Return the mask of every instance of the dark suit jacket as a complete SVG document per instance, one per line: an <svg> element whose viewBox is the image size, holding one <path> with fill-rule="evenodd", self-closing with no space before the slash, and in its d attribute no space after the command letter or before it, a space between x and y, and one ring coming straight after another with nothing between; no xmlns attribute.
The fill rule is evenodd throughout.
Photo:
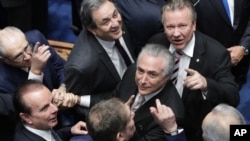
<svg viewBox="0 0 250 141"><path fill-rule="evenodd" d="M230 70L231 66L231 62L230 58L229 53L222 45L213 39L199 32L195 32L195 44L193 57L191 59L190 63L189 68L193 69L197 71L206 78L207 84L208 95L205 101L203 98L200 90L194 90L194 91L184 88L182 96L182 100L184 104L185 108L185 116L184 127L187 137L192 141L201 140L201 134L202 136L201 128L201 124L203 119L207 113L211 111L213 107L220 103L226 103L233 106L237 106L239 102L239 95L238 88L235 82ZM149 42L154 43L158 43L169 47L170 44L167 39L165 33L161 33L152 37ZM191 138L191 136L195 138Z"/></svg>
<svg viewBox="0 0 250 141"><path fill-rule="evenodd" d="M16 129L14 137L14 141L47 141L40 136L38 136L38 135L31 132L24 127L22 123L19 123L16 128ZM57 130L57 134L58 134L62 141L69 141L70 137L72 136L70 131L70 127L65 127L67 128L62 128L64 129Z"/></svg>
<svg viewBox="0 0 250 141"><path fill-rule="evenodd" d="M168 82L161 92L160 92L155 96L153 97L139 108L135 113L135 115L134 119L137 133L138 137L139 138L135 137L135 140L139 140L138 139L142 141L146 140L155 141L165 141L165 137L163 131L157 123L155 123L153 118L151 114L150 113L149 107L153 106L156 107L155 102L156 98L160 99L161 103L166 105L172 108L172 109L175 114L177 121L177 123L181 123L184 117L184 109L183 104L179 95L176 89L172 83ZM117 96L124 101L127 101L131 95L135 94L136 95L138 91L137 86L135 82L135 78L136 66L134 63L125 73L117 92Z"/></svg>
<svg viewBox="0 0 250 141"><path fill-rule="evenodd" d="M234 0L234 25L232 26L226 13L223 5L221 0L200 0L195 7L197 14L197 29L202 32L215 39L225 46L227 48L236 45L242 45L250 49L250 0ZM244 57L244 58L237 66L232 68L232 72L236 77L236 82L241 85L245 81L247 72L249 65L249 55ZM193 0L191 1L195 2L198 0Z"/></svg>
<svg viewBox="0 0 250 141"><path fill-rule="evenodd" d="M115 89L117 84L119 83L121 79L114 65L108 55L104 49L93 34L89 32L85 29L83 29L80 34L70 54L67 62L65 66L65 82L67 89L67 91L71 92L80 96L87 95L91 95L91 106L97 102L104 99L109 98L112 96L110 92ZM80 106L76 107L77 112L81 118L85 120L86 113L88 108ZM126 31L123 35L124 40L131 54L133 55L130 43Z"/></svg>
<svg viewBox="0 0 250 141"><path fill-rule="evenodd" d="M13 115L12 111L14 111L12 101L12 97L14 92L18 86L22 83L27 80L28 76L28 73L18 68L10 66L9 65L2 62L0 62L0 91L1 97L7 98L4 104L6 105L0 108L1 113L0 114L0 140L5 140L7 141L6 137L10 137L9 135L13 134L13 128L15 124L10 115ZM51 55L43 71L44 75L43 82L51 91L54 88L58 88L60 85L64 80L64 65L65 61L58 55L56 53L52 47L50 49ZM36 30L28 32L25 35L30 44L31 43L33 47L38 40L41 44L45 44L48 45L48 43L44 36L39 32L39 31ZM12 129L12 131L8 130L5 129L8 128ZM9 107L5 109L4 107Z"/></svg>
<svg viewBox="0 0 250 141"><path fill-rule="evenodd" d="M131 41L135 49L135 55L137 56L141 49L147 42L149 38L153 35L164 31L163 28L161 20L161 8L165 2L165 0L115 0L115 2L119 8L120 11L125 25L126 25L128 32L130 33Z"/></svg>

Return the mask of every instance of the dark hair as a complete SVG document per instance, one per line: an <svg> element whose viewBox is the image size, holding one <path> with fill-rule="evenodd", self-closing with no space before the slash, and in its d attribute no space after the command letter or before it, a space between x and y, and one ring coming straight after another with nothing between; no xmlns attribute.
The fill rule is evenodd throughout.
<svg viewBox="0 0 250 141"><path fill-rule="evenodd" d="M16 113L19 114L20 112L25 113L31 114L30 113L30 107L24 102L23 98L25 95L26 94L31 91L34 91L34 89L40 89L45 86L38 80L33 79L35 80L30 79L32 80L28 80L23 83L18 87L14 93L13 101L15 109L16 109Z"/></svg>
<svg viewBox="0 0 250 141"><path fill-rule="evenodd" d="M126 116L126 112L124 110L125 105L120 99L116 98L110 98L112 99L102 101L93 106L90 111L86 122L88 131L90 135L93 139L95 141L115 141L117 133L125 129L130 119L130 117Z"/></svg>
<svg viewBox="0 0 250 141"><path fill-rule="evenodd" d="M97 27L95 21L93 19L92 14L93 10L98 9L104 2L109 1L113 3L112 0L84 0L81 5L80 14L80 18L83 25L83 26L87 27L88 26L95 28Z"/></svg>

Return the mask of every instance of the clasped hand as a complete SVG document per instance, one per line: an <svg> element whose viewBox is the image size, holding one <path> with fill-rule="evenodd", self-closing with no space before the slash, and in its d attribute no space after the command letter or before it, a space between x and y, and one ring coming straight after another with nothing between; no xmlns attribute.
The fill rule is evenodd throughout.
<svg viewBox="0 0 250 141"><path fill-rule="evenodd" d="M76 105L78 101L78 96L73 94L74 93L68 93L66 92L66 88L64 84L63 84L57 89L53 89L52 94L52 102L56 105L61 108L68 108L72 107Z"/></svg>

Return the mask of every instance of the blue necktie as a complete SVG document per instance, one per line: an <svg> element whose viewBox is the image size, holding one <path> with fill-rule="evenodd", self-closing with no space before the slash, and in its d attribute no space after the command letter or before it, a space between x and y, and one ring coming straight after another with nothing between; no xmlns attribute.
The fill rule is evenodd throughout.
<svg viewBox="0 0 250 141"><path fill-rule="evenodd" d="M229 18L231 20L229 7L228 0L222 0L224 7Z"/></svg>
<svg viewBox="0 0 250 141"><path fill-rule="evenodd" d="M52 129L51 132L55 140L56 141L62 141L58 134Z"/></svg>

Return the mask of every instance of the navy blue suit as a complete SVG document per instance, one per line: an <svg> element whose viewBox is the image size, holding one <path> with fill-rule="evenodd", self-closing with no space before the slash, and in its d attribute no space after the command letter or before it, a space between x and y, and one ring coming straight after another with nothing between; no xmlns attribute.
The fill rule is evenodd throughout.
<svg viewBox="0 0 250 141"><path fill-rule="evenodd" d="M115 0L120 11L123 19L124 23L126 26L131 38L131 42L133 45L135 49L135 55L137 56L141 49L152 35L157 34L155 33L163 32L163 27L161 21L161 8L163 4L164 4L166 0Z"/></svg>
<svg viewBox="0 0 250 141"><path fill-rule="evenodd" d="M0 103L0 140L8 141L9 139L6 137L10 137L13 132L13 126L15 126L14 120L11 115L12 115L14 110L12 102L12 97L14 92L18 86L22 83L27 80L28 76L28 72L26 72L23 70L19 68L13 67L9 65L2 62L0 62L0 100L6 99L4 103ZM64 67L65 61L58 55L57 54L51 46L50 48L51 56L48 61L44 69L43 70L44 75L43 80L43 84L49 88L51 90L54 88L58 88L60 85L64 80ZM30 44L31 44L33 48L35 44L37 42L48 45L48 43L44 36L38 31L37 30L33 30L26 33L26 37Z"/></svg>
<svg viewBox="0 0 250 141"><path fill-rule="evenodd" d="M14 141L47 141L40 136L38 136L38 135L31 132L24 127L23 124L19 123L17 126L16 131L14 137ZM71 131L71 127L66 127L56 131L56 133L60 138L63 141L69 141L69 140L72 135L70 129Z"/></svg>

